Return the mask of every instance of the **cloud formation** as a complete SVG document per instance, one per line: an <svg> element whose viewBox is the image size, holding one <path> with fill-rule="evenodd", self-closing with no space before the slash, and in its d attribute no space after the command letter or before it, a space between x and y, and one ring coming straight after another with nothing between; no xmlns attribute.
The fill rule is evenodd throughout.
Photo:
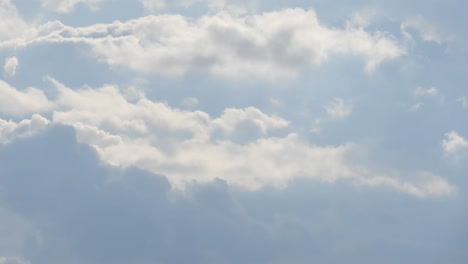
<svg viewBox="0 0 468 264"><path fill-rule="evenodd" d="M451 132L445 134L445 138L442 142L441 145L443 150L446 154L451 155L455 154L460 151L468 148L468 140L467 140L456 132L455 131L451 131Z"/></svg>
<svg viewBox="0 0 468 264"><path fill-rule="evenodd" d="M298 179L282 190L267 188L251 192L233 187L220 180L204 184L192 182L183 192L173 191L165 177L132 168L124 170L107 166L100 162L91 147L76 143L73 128L55 124L33 137L20 140L0 147L0 185L2 189L2 204L22 221L30 222L31 228L23 239L20 253L24 261L18 258L4 258L0 260L39 264L78 263L96 264L106 262L119 263L205 263L210 262L233 263L309 263L312 258L321 262L340 263L344 257L354 263L367 263L375 259L376 250L383 263L411 263L415 261L441 261L450 251L450 261L457 263L466 258L466 243L455 238L466 229L466 214L457 210L459 201L455 198L434 203L411 196L396 196L384 189L378 190L379 196L369 188L358 189L346 183L330 184ZM37 154L47 148L50 154L38 158ZM405 248L404 254L395 254L395 249ZM11 224L0 218L1 226ZM428 253L420 255L421 250Z"/></svg>
<svg viewBox="0 0 468 264"><path fill-rule="evenodd" d="M0 0L0 52L5 80L0 80L0 264L59 264L250 263L254 264L357 263L438 263L468 264L467 166L465 160L468 149L466 118L466 19L458 2L358 1L177 0L103 1L94 0L24 1Z"/></svg>
<svg viewBox="0 0 468 264"><path fill-rule="evenodd" d="M360 27L346 26L342 28L331 28L321 24L314 10L292 9L285 9L279 11L250 15L238 15L227 12L221 12L193 19L179 15L170 15L148 16L123 22L117 21L110 24L98 24L86 27L77 27L65 26L60 21L50 22L30 30L26 39L15 39L2 44L16 46L31 45L35 43L81 43L87 45L98 58L113 67L128 69L145 74L158 74L175 77L193 73L204 73L232 78L239 77L253 77L272 78L293 76L310 66L322 64L334 55L359 56L365 60L365 72L372 72L383 62L399 58L405 54L405 48L392 36L383 32L368 32Z"/></svg>
<svg viewBox="0 0 468 264"><path fill-rule="evenodd" d="M13 77L16 73L16 69L19 63L17 58L15 57L10 57L5 59L5 62L3 67L5 75L8 77Z"/></svg>
<svg viewBox="0 0 468 264"><path fill-rule="evenodd" d="M363 147L350 143L334 146L321 147L308 143L297 134L288 130L289 122L281 117L268 115L253 107L242 109L226 108L221 116L214 118L201 111L191 111L174 108L164 103L152 101L143 96L132 102L113 85L94 89L87 87L76 90L71 89L53 79L48 78L58 91L54 100L46 100L43 104L52 106L52 110L44 109L43 114L52 111L52 123L71 125L76 129L78 140L94 147L104 161L115 166L129 167L134 166L154 173L166 175L175 188L182 188L192 181L209 182L215 179L222 179L231 184L249 189L258 189L268 185L283 188L294 178L309 178L327 182L347 179L357 184L372 186L388 186L407 193L422 197L445 195L455 192L455 187L438 176L417 172L415 179L407 180L370 166L353 162L351 158L359 153ZM6 86L16 100L28 99L31 94L18 92L14 88ZM343 108L338 104L337 116L343 117ZM8 114L9 107L2 111ZM35 119L44 120L39 115ZM41 121L40 124L45 124L49 121Z"/></svg>

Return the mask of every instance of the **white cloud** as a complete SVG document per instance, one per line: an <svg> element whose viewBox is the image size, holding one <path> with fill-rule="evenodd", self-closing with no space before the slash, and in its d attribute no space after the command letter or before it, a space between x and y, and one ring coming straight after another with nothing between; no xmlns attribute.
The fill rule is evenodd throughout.
<svg viewBox="0 0 468 264"><path fill-rule="evenodd" d="M353 107L351 103L347 103L341 98L336 98L326 106L325 105L325 109L329 115L333 118L338 119L343 119L348 117L352 114Z"/></svg>
<svg viewBox="0 0 468 264"><path fill-rule="evenodd" d="M439 176L426 172L420 172L416 174L416 178L419 178L419 180L416 184L411 182L406 182L390 177L383 177L377 176L370 178L359 179L356 184L366 184L372 186L389 186L411 194L419 197L440 196L450 194L456 192L456 188L443 179Z"/></svg>
<svg viewBox="0 0 468 264"><path fill-rule="evenodd" d="M87 6L93 10L97 9L99 3L100 3L105 0L42 0L41 5L42 8L48 11L50 11L58 13L68 13L73 11L78 4L83 4Z"/></svg>
<svg viewBox="0 0 468 264"><path fill-rule="evenodd" d="M2 42L14 38L21 36L23 32L27 30L27 26L23 19L22 19L13 3L9 0L0 0L0 41Z"/></svg>
<svg viewBox="0 0 468 264"><path fill-rule="evenodd" d="M442 148L446 154L450 155L455 154L460 151L468 148L468 140L467 140L454 131L445 134L445 138L442 142L441 144Z"/></svg>
<svg viewBox="0 0 468 264"><path fill-rule="evenodd" d="M9 57L5 59L4 67L3 67L5 75L9 77L13 77L16 73L16 69L18 65L18 59L15 57Z"/></svg>
<svg viewBox="0 0 468 264"><path fill-rule="evenodd" d="M0 144L7 144L11 142L16 139L21 138L29 137L37 133L47 127L50 122L45 118L37 114L34 114L31 119L25 119L17 123L16 122L0 119Z"/></svg>
<svg viewBox="0 0 468 264"><path fill-rule="evenodd" d="M398 58L406 53L404 49L391 35L380 32L367 32L363 28L347 25L342 28L331 28L321 24L313 10L293 9L283 10L253 15L238 15L227 12L222 12L193 19L178 15L148 16L124 22L116 22L109 24L98 24L87 27L68 27L56 21L42 25L34 30L35 37L29 37L27 41L19 39L2 44L18 46L46 42L62 42L83 43L89 46L94 54L112 67L122 67L146 74L161 74L169 76L179 76L191 72L202 72L224 77L256 76L266 78L275 78L293 76L309 66L322 64L332 55L359 55L366 61L365 72L373 72L382 62Z"/></svg>
<svg viewBox="0 0 468 264"><path fill-rule="evenodd" d="M438 176L411 178L400 178L383 170L351 161L363 147L350 143L334 146L323 147L310 144L295 133L290 131L289 122L281 117L266 114L254 107L242 109L225 109L223 114L215 118L202 111L188 111L174 108L164 103L152 101L143 96L135 102L129 101L123 92L114 86L106 86L99 88L70 89L53 79L48 78L58 89L53 101L47 102L54 107L50 111L53 123L72 125L76 130L78 140L94 147L103 160L113 165L125 167L133 166L156 173L166 175L175 187L184 188L185 184L194 181L207 182L219 178L231 184L253 190L266 186L284 187L295 178L308 178L328 182L347 179L358 184L373 186L388 186L404 192L419 196L447 195L454 191L444 179ZM38 115L34 115L32 119L19 122L1 121L1 139L6 144L16 137L29 135L47 126L49 121ZM29 98L29 94L17 92L12 96Z"/></svg>
<svg viewBox="0 0 468 264"><path fill-rule="evenodd" d="M417 96L436 96L439 92L437 88L433 87L426 89L425 89L421 87L417 87L414 91L414 95Z"/></svg>
<svg viewBox="0 0 468 264"><path fill-rule="evenodd" d="M44 91L34 88L28 88L22 91L16 89L5 82L0 80L0 114L6 114L12 116L21 116L28 115L34 113L47 111L51 106L49 101L43 92Z"/></svg>

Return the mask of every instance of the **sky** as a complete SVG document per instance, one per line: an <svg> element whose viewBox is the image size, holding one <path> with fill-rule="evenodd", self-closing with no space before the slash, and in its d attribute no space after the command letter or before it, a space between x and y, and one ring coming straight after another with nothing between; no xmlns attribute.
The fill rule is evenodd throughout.
<svg viewBox="0 0 468 264"><path fill-rule="evenodd" d="M0 264L127 264L218 263L222 264L392 263L468 263L468 37L466 33L468 2L460 0L435 1L324 0L116 0L0 0Z"/></svg>

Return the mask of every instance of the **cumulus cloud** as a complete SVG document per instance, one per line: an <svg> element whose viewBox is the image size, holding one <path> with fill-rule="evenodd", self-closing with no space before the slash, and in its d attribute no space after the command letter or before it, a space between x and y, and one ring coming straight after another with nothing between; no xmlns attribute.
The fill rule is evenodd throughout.
<svg viewBox="0 0 468 264"><path fill-rule="evenodd" d="M353 107L351 103L346 103L344 99L340 98L336 98L326 106L325 105L325 109L329 115L333 118L338 119L343 119L348 117L352 114Z"/></svg>
<svg viewBox="0 0 468 264"><path fill-rule="evenodd" d="M16 69L18 65L18 59L15 57L10 57L5 59L5 62L3 67L5 75L9 77L13 77L16 73Z"/></svg>
<svg viewBox="0 0 468 264"><path fill-rule="evenodd" d="M220 12L193 19L179 15L170 15L148 16L123 22L117 21L110 24L98 24L86 27L74 27L66 26L57 21L42 25L34 30L36 37L30 37L27 41L17 40L15 45L50 42L66 42L87 44L98 58L113 67L121 67L146 74L160 74L170 76L179 76L189 73L206 73L224 77L259 76L265 78L275 78L295 75L308 66L323 64L331 55L357 55L364 58L366 72L372 72L383 62L397 58L405 54L405 49L391 35L381 32L368 32L360 27L346 26L342 28L332 28L321 24L313 10L293 9L285 9L280 11L249 15L236 15L229 12Z"/></svg>
<svg viewBox="0 0 468 264"><path fill-rule="evenodd" d="M444 152L449 155L455 154L460 151L468 148L468 140L467 140L456 132L455 131L451 131L451 132L445 134L445 139L442 141L441 145Z"/></svg>
<svg viewBox="0 0 468 264"><path fill-rule="evenodd" d="M0 0L0 17L2 18L0 21L0 41L2 42L19 37L28 29L27 25L21 17L16 8L14 4L9 0Z"/></svg>
<svg viewBox="0 0 468 264"><path fill-rule="evenodd" d="M152 101L143 96L138 101L129 101L117 86L107 86L96 88L71 89L49 77L50 82L56 87L56 96L47 103L54 106L51 112L53 123L74 126L79 141L93 146L102 159L111 165L123 167L134 166L155 173L167 175L174 187L182 188L192 181L210 182L216 179L223 179L229 184L253 190L268 186L283 188L294 178L309 178L326 182L333 182L344 179L371 186L388 186L417 196L446 195L456 190L440 178L424 176L407 181L383 171L350 160L363 147L350 143L340 145L323 147L308 143L300 136L290 130L288 121L275 115L269 115L253 107L241 109L228 108L218 117L212 117L205 112L182 110L157 101ZM339 104L335 114L341 118L344 114L343 105ZM14 96L29 97L27 93L10 93ZM380 175L381 181L372 180L376 175ZM48 121L40 121L45 126ZM42 116L34 118L43 120ZM5 123L11 127L15 124ZM434 182L432 186L426 182Z"/></svg>
<svg viewBox="0 0 468 264"><path fill-rule="evenodd" d="M42 0L41 3L41 7L46 10L58 13L68 13L73 11L78 4L83 4L91 8L91 9L95 9L97 8L99 3L100 3L105 0Z"/></svg>
<svg viewBox="0 0 468 264"><path fill-rule="evenodd" d="M11 142L16 139L21 138L29 137L34 135L45 128L50 122L45 118L37 114L34 114L31 119L25 119L17 123L13 121L9 121L0 119L0 144L6 144Z"/></svg>
<svg viewBox="0 0 468 264"><path fill-rule="evenodd" d="M382 188L377 193L369 188L357 188L349 184L330 184L299 178L282 190L266 188L253 192L247 192L219 180L204 184L193 182L183 192L173 191L165 177L133 168L123 170L103 165L90 147L76 142L72 128L56 125L48 128L44 133L0 147L0 185L2 189L2 205L32 226L22 246L21 256L36 264L83 263L97 264L102 263L228 263L310 263L311 259L324 263L342 263L345 258L355 263L369 263L375 260L375 251L386 258L384 263L412 263L416 260L426 262L444 260L449 256L453 263L462 263L466 256L466 243L458 239L466 228L466 216L462 200L446 199L437 202L399 195ZM426 189L435 191L437 182L426 182ZM384 178L375 178L370 184L381 185L380 181L392 181ZM403 184L405 188L418 192L411 184ZM0 218L0 227L8 224L4 218ZM7 258L8 261L22 261L18 258ZM402 247L405 254L395 254ZM48 155L37 155L48 149ZM420 175L429 179L434 175ZM401 184L394 181L385 185Z"/></svg>
<svg viewBox="0 0 468 264"><path fill-rule="evenodd" d="M5 82L0 80L0 113L18 117L46 111L51 108L50 102L42 90L35 88L31 87L21 91L16 89Z"/></svg>

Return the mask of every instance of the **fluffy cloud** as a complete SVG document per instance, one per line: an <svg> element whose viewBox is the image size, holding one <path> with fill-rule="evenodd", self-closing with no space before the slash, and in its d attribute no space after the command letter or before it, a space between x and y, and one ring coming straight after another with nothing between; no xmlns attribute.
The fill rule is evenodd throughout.
<svg viewBox="0 0 468 264"><path fill-rule="evenodd" d="M366 60L365 70L372 73L382 62L398 58L404 54L405 50L391 35L378 31L371 33L362 28L348 25L342 28L331 28L321 24L313 10L293 9L284 10L253 15L237 15L227 12L222 12L193 19L178 15L149 16L123 22L117 21L111 24L98 24L87 27L76 28L64 25L57 21L45 24L33 30L35 37L29 37L27 41L21 40L12 40L9 45L23 45L48 42L69 42L87 44L98 58L113 67L122 67L146 74L156 73L171 76L179 76L189 73L198 73L203 72L225 77L256 76L271 78L295 75L307 66L318 65L326 61L331 55L358 55Z"/></svg>
<svg viewBox="0 0 468 264"><path fill-rule="evenodd" d="M14 4L9 0L0 0L0 17L2 18L0 21L0 42L8 41L9 40L21 36L25 30L27 30L28 26L21 17L16 8Z"/></svg>
<svg viewBox="0 0 468 264"><path fill-rule="evenodd" d="M6 144L11 142L16 139L20 138L29 137L37 133L45 128L50 122L45 118L39 115L34 114L31 119L25 119L17 123L13 121L9 121L0 119L0 144Z"/></svg>
<svg viewBox="0 0 468 264"><path fill-rule="evenodd" d="M60 13L68 13L74 10L75 6L79 4L83 4L93 9L97 8L98 4L102 2L104 0L42 0L41 4L42 8L48 11L50 11Z"/></svg>
<svg viewBox="0 0 468 264"><path fill-rule="evenodd" d="M0 114L6 114L12 116L19 116L19 117L27 115L34 113L39 113L48 110L51 106L49 101L42 90L35 88L30 87L22 91L16 89L5 82L0 80Z"/></svg>
<svg viewBox="0 0 468 264"><path fill-rule="evenodd" d="M325 109L329 115L333 118L337 119L341 119L349 117L352 113L353 107L351 103L346 103L344 99L340 98L335 98L332 102L325 106Z"/></svg>
<svg viewBox="0 0 468 264"><path fill-rule="evenodd" d="M172 190L164 177L132 168L124 170L103 165L89 146L78 144L70 127L55 125L36 136L0 147L0 185L2 189L2 206L17 215L18 220L29 222L32 228L24 240L20 254L5 252L4 256L22 256L35 264L82 263L96 264L103 263L201 263L299 263L310 263L311 259L324 263L342 263L344 258L353 263L370 263L378 257L386 263L442 262L448 258L453 263L463 263L466 258L466 241L460 239L465 233L467 215L459 196L433 201L394 193L384 189L356 188L348 183L330 184L298 178L282 190L267 188L252 192L230 186L220 179L207 184L191 183L183 193ZM0 220L0 227L11 225L3 216ZM37 155L43 153L45 148L49 155ZM394 254L401 249L405 254ZM0 241L6 236L1 232Z"/></svg>
<svg viewBox="0 0 468 264"><path fill-rule="evenodd" d="M6 58L5 61L3 68L4 69L4 73L9 77L13 77L16 73L16 69L18 65L18 59L15 57L8 57L10 58Z"/></svg>
<svg viewBox="0 0 468 264"><path fill-rule="evenodd" d="M143 95L137 100L130 101L116 86L106 86L94 89L87 87L75 90L68 88L54 79L48 78L57 90L54 99L45 103L53 106L52 123L70 125L74 127L79 141L93 146L104 161L115 166L129 167L134 166L155 173L167 175L174 187L182 188L194 180L201 182L210 182L216 179L222 179L230 184L248 189L258 189L268 185L283 188L291 181L297 178L309 178L326 182L333 182L343 179L347 179L355 183L370 186L388 186L404 192L423 197L445 195L455 192L455 188L438 176L417 173L418 177L401 177L396 174L354 161L352 157L359 156L363 147L352 143L325 147L309 144L299 135L290 130L288 121L275 115L268 115L256 108L250 107L242 109L228 108L218 117L214 118L201 111L190 111L174 108L164 103L149 100ZM12 95L28 98L29 94L16 92ZM44 126L48 122L40 121ZM40 116L34 118L44 120ZM45 114L51 110L44 110ZM338 114L342 116L341 109Z"/></svg>
<svg viewBox="0 0 468 264"><path fill-rule="evenodd" d="M454 131L451 131L445 135L446 138L442 141L441 145L445 153L451 155L451 154L455 154L460 151L464 149L468 148L468 140L467 140Z"/></svg>

